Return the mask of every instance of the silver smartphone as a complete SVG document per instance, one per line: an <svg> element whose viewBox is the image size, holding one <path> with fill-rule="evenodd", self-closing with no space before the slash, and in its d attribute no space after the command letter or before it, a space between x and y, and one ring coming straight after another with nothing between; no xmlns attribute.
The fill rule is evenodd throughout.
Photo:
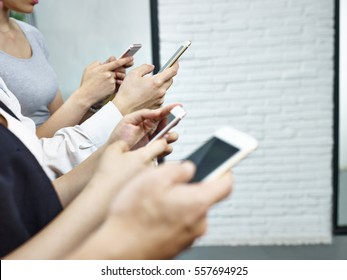
<svg viewBox="0 0 347 280"><path fill-rule="evenodd" d="M188 41L183 42L181 46L179 48L173 55L164 65L159 71L158 73L162 72L166 69L172 66L180 57L188 48L191 44L191 41L188 40Z"/></svg>
<svg viewBox="0 0 347 280"><path fill-rule="evenodd" d="M186 115L186 113L184 109L180 106L175 106L170 112L170 114L168 118L168 124L158 133L150 140L147 145L162 137L167 133L183 119Z"/></svg>
<svg viewBox="0 0 347 280"><path fill-rule="evenodd" d="M210 139L202 145L185 159L193 162L196 166L196 173L190 182L209 181L218 178L257 148L258 144L256 139L249 135L227 126L228 127L223 127L215 131Z"/></svg>
<svg viewBox="0 0 347 280"><path fill-rule="evenodd" d="M128 49L118 58L122 58L132 56L142 47L142 44L133 44L128 47Z"/></svg>

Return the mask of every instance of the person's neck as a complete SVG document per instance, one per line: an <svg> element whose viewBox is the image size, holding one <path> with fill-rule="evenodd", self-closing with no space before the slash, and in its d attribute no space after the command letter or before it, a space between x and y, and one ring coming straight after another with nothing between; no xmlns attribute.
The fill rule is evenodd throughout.
<svg viewBox="0 0 347 280"><path fill-rule="evenodd" d="M0 32L5 33L11 30L12 26L10 20L9 11L10 10L4 7L1 9L0 10Z"/></svg>

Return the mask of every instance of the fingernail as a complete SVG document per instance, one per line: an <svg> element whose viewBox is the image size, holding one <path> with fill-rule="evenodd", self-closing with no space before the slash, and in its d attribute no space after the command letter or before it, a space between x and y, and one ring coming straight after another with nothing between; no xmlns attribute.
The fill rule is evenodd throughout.
<svg viewBox="0 0 347 280"><path fill-rule="evenodd" d="M195 165L190 161L184 161L183 160L182 165L186 170L190 172L194 172L195 170Z"/></svg>

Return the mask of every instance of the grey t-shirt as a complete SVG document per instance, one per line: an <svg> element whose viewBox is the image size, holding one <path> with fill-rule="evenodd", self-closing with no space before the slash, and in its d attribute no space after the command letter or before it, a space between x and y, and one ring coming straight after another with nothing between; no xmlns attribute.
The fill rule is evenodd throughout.
<svg viewBox="0 0 347 280"><path fill-rule="evenodd" d="M23 115L33 119L36 125L40 125L48 119L50 114L47 106L52 102L56 95L58 90L58 85L57 76L55 72L48 62L48 54L45 45L43 35L34 27L26 23L20 21L16 21L22 30L31 46L32 52L32 57L28 59L22 59L14 57L0 50L0 77L2 77L8 87L17 97L21 105Z"/></svg>

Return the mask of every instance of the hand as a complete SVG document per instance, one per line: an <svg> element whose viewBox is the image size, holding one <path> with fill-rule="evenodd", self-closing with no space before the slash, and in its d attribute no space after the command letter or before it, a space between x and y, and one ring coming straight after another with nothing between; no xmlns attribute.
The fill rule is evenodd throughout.
<svg viewBox="0 0 347 280"><path fill-rule="evenodd" d="M152 129L152 131L148 133L139 141L131 148L134 150L147 145L154 136L158 134L162 130L163 130L168 123L168 119L169 118L165 117L159 123L156 128L156 130ZM175 132L170 131L164 135L163 136L163 137L167 142L169 144L173 143L178 140L179 136L179 134ZM170 154L173 150L171 145L168 145L167 148L164 153L158 156L158 158L161 158L166 156ZM170 110L175 106L180 104L175 104L171 105Z"/></svg>
<svg viewBox="0 0 347 280"><path fill-rule="evenodd" d="M175 63L173 66L158 74L151 76L145 76L153 71L154 67L153 65L143 65L129 72L122 83L117 94L113 100L114 103L123 115L145 108L152 109L159 108L163 103L166 92L173 82L173 77L177 74L178 68L178 63Z"/></svg>
<svg viewBox="0 0 347 280"><path fill-rule="evenodd" d="M190 162L181 164L167 164L155 169L145 171L129 182L115 198L112 204L110 215L103 227L105 243L109 245L105 249L108 257L127 259L165 259L172 258L192 244L194 240L204 234L207 228L206 217L208 209L214 204L230 194L232 182L232 177L230 172L226 174L217 180L206 183L185 184L192 178L195 168ZM117 240L117 246L110 245L115 243L112 239Z"/></svg>
<svg viewBox="0 0 347 280"><path fill-rule="evenodd" d="M141 148L135 151L129 151L128 145L123 141L118 141L109 145L105 150L100 160L97 168L90 182L90 186L96 186L101 190L101 188L110 190L109 195L113 194L132 178L145 168L153 168L153 160L167 149L167 144L165 140L160 140L147 147Z"/></svg>
<svg viewBox="0 0 347 280"><path fill-rule="evenodd" d="M159 127L162 128L162 123L167 122L167 117L172 109L173 108L178 105L177 102L176 104L172 104L165 107L154 110L147 109L143 109L127 115L123 117L113 131L108 141L109 144L119 140L125 141L130 148L133 148L136 144L136 148L144 146L148 143L149 139L151 133L155 132ZM177 140L178 136L177 134L172 134L165 136L169 143ZM171 147L167 149L171 152Z"/></svg>
<svg viewBox="0 0 347 280"><path fill-rule="evenodd" d="M133 59L130 57L117 60L110 59L103 64L97 61L90 64L84 71L82 78L80 87L78 91L80 96L85 99L88 107L104 99L115 92L116 86L116 77L115 70L127 64L132 63Z"/></svg>
<svg viewBox="0 0 347 280"><path fill-rule="evenodd" d="M116 68L115 71L116 87L115 92L118 92L119 88L123 81L126 75L126 69L134 65L134 63L132 59L130 62L126 64L121 67ZM109 62L114 61L117 59L113 56L112 56L105 62Z"/></svg>

